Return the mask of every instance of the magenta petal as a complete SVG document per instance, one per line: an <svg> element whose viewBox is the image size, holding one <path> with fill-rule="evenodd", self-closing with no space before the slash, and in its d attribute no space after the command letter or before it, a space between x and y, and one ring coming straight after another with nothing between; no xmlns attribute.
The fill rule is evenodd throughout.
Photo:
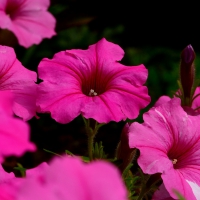
<svg viewBox="0 0 200 200"><path fill-rule="evenodd" d="M55 30L55 22L56 24L55 18L46 10L49 6L49 0L43 0L41 1L37 0L33 1L29 0L9 0L2 2L0 13L0 28L7 29L13 32L16 36L19 42L19 44L27 48L34 44L39 44L43 38L51 38L55 33L54 28Z"/></svg>
<svg viewBox="0 0 200 200"><path fill-rule="evenodd" d="M5 113L10 116L14 115L13 114L13 94L9 91L0 91L0 114Z"/></svg>
<svg viewBox="0 0 200 200"><path fill-rule="evenodd" d="M167 102L171 100L171 98L167 96L161 96L156 102L154 106L156 107L162 105L162 104Z"/></svg>
<svg viewBox="0 0 200 200"><path fill-rule="evenodd" d="M11 180L15 178L15 176L13 172L9 173L5 172L5 171L1 165L0 166L0 185L3 183L9 182Z"/></svg>
<svg viewBox="0 0 200 200"><path fill-rule="evenodd" d="M162 174L162 176L163 182L165 186L171 197L176 198L178 198L177 197L174 192L175 189L177 191L187 199L190 200L196 200L194 193L193 193L191 188L184 176L178 171L180 170L170 170Z"/></svg>
<svg viewBox="0 0 200 200"><path fill-rule="evenodd" d="M195 98L192 104L192 108L195 109L200 107L200 96L199 93L200 95L200 87L197 87L193 96L194 98L196 96L198 97L196 98ZM200 113L200 109L197 109L197 112ZM199 96L198 96L197 95L199 95Z"/></svg>
<svg viewBox="0 0 200 200"><path fill-rule="evenodd" d="M13 95L14 102L13 109L14 113L25 120L28 120L35 116L36 110L36 96L37 84L36 86L37 75L36 73L25 68L22 65L16 58L15 52L12 48L4 46L0 46L0 54L1 58L0 65L0 90L7 91L11 91Z"/></svg>
<svg viewBox="0 0 200 200"><path fill-rule="evenodd" d="M119 45L109 42L104 38L92 45L90 45L88 50L67 50L66 52L71 54L78 59L79 59L90 68L92 64L93 65L97 65L98 64L99 66L100 67L104 68L104 65L108 65L116 61L120 61L123 57L124 56L124 52ZM114 66L111 66L109 67L114 69ZM80 65L80 62L77 62L77 64L79 63ZM95 66L93 67L99 67L97 66Z"/></svg>
<svg viewBox="0 0 200 200"><path fill-rule="evenodd" d="M5 172L3 168L2 167L1 165L0 167L0 199L3 200L14 200L16 196L17 191L17 187L15 187L13 183L16 181L17 181L14 174L13 173L9 173Z"/></svg>
<svg viewBox="0 0 200 200"><path fill-rule="evenodd" d="M192 190L194 195L196 198L196 199L200 199L200 186L198 185L194 182L186 180L187 182L190 186Z"/></svg>
<svg viewBox="0 0 200 200"><path fill-rule="evenodd" d="M28 11L24 12L22 10L22 13L26 16L20 16L15 20L11 31L15 34L18 39L20 45L21 45L27 48L34 44L39 44L42 40L44 38L50 38L56 34L54 30L55 26L55 20L52 15L46 11L40 12L42 11L38 11L32 12ZM45 19L45 21L41 21L41 19Z"/></svg>
<svg viewBox="0 0 200 200"><path fill-rule="evenodd" d="M16 178L13 172L9 173L8 173L4 171L4 170L1 165L0 168L0 199L3 200L17 200L17 195L19 192L20 187L24 180L22 179L24 178Z"/></svg>
<svg viewBox="0 0 200 200"><path fill-rule="evenodd" d="M41 83L39 89L38 103L39 101L40 103L38 106L38 112L46 112L51 111L51 116L59 122L64 124L65 123L69 122L73 119L80 115L80 110L84 101L87 97L84 95L76 92L68 94L66 91L66 86L65 88L61 87L56 87L56 85L49 83L48 86L50 87L46 87L44 83Z"/></svg>
<svg viewBox="0 0 200 200"><path fill-rule="evenodd" d="M1 116L0 125L0 146L1 150L0 157L0 162L2 162L3 158L3 157L7 156L14 155L20 156L28 150L30 151L34 151L35 149L35 145L29 142L29 129L28 125L24 122L18 119L6 117L7 116Z"/></svg>
<svg viewBox="0 0 200 200"><path fill-rule="evenodd" d="M1 97L0 104L0 154L0 162L1 164L4 159L4 157L14 155L20 156L21 155L27 151L31 151L35 150L35 146L33 143L29 142L29 126L23 121L13 117L12 114L11 110L12 102L11 95L7 92L0 92ZM4 110L7 108L9 110Z"/></svg>
<svg viewBox="0 0 200 200"><path fill-rule="evenodd" d="M26 172L26 177L28 178L31 177L29 178L39 176L43 176L44 171L48 169L49 167L49 165L45 162L44 162L40 164L36 167L31 169L27 169Z"/></svg>
<svg viewBox="0 0 200 200"><path fill-rule="evenodd" d="M39 94L37 100L38 112L50 112L52 117L57 121L61 123L67 123L74 119L77 116L81 114L86 118L92 118L101 123L106 123L110 121L117 121L124 120L128 118L133 119L137 117L141 109L148 105L150 98L148 94L147 88L143 85L147 78L147 71L144 65L128 67L118 63L117 61L122 59L124 53L122 49L117 45L103 39L95 44L90 46L88 50L69 50L65 52L63 51L54 55L53 60L43 59L38 67L39 78L44 81L39 85Z"/></svg>
<svg viewBox="0 0 200 200"><path fill-rule="evenodd" d="M126 196L127 196L126 191L119 172L118 169L113 167L110 163L106 163L101 161L97 161L92 163L91 164L85 172L85 174L90 174L90 178L88 182L88 187L91 188L91 199L107 200L112 199L127 199ZM102 190L99 189L102 188Z"/></svg>

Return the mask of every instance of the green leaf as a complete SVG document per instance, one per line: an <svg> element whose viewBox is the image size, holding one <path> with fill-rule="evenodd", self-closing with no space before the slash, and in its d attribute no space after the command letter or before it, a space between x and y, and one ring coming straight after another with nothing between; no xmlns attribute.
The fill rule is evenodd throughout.
<svg viewBox="0 0 200 200"><path fill-rule="evenodd" d="M65 150L65 153L68 155L74 156L74 154L68 150Z"/></svg>
<svg viewBox="0 0 200 200"><path fill-rule="evenodd" d="M173 190L173 191L179 199L180 200L186 200L177 190Z"/></svg>
<svg viewBox="0 0 200 200"><path fill-rule="evenodd" d="M45 151L52 154L57 156L62 157L62 156L56 153L46 149L42 149Z"/></svg>
<svg viewBox="0 0 200 200"><path fill-rule="evenodd" d="M90 161L89 157L83 156L81 156L81 157L83 161L89 163L87 162L91 162Z"/></svg>
<svg viewBox="0 0 200 200"><path fill-rule="evenodd" d="M101 141L98 143L96 142L93 148L93 155L94 159L103 159L107 157L107 156L103 150L104 146L103 148L102 141Z"/></svg>
<svg viewBox="0 0 200 200"><path fill-rule="evenodd" d="M22 176L22 177L26 177L26 168L25 168L19 163L17 163L17 167L14 167L15 170L19 170Z"/></svg>

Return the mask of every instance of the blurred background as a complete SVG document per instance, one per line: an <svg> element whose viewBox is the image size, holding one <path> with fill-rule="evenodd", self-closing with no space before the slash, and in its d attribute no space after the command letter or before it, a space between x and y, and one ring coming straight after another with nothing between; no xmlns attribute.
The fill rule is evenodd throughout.
<svg viewBox="0 0 200 200"><path fill-rule="evenodd" d="M87 49L89 45L94 44L103 37L110 41L119 45L124 49L125 55L121 63L125 65L135 65L144 64L148 70L149 74L146 84L152 99L151 104L141 112L140 116L135 121L142 122L142 113L147 111L161 95L167 95L172 96L173 92L177 90L177 81L179 77L180 52L190 43L196 52L197 56L195 60L197 75L200 79L200 59L199 55L200 47L200 42L199 37L200 33L197 6L193 4L189 4L173 5L162 1L154 3L151 1L148 2L123 0L122 2L110 1L108 5L108 0L95 1L87 0L51 0L51 4L49 11L53 14L57 21L56 28L57 35L50 39L45 39L38 45L34 45L28 49L18 46L14 47L18 58L26 68L37 71L37 66L43 57L52 58L54 54L60 51L68 49ZM8 167L16 165L16 162L20 162L24 167L30 168L50 159L54 155L43 150L46 149L59 154L64 153L66 149L77 155L87 155L87 139L82 118L80 117L65 125L58 124L47 114L39 114L40 119L32 119L28 122L31 126L31 140L35 142L38 148L38 152L25 154L22 158L9 157L4 165ZM112 122L100 128L95 141L102 141L108 157L113 157L119 140L121 131L125 122L116 123Z"/></svg>

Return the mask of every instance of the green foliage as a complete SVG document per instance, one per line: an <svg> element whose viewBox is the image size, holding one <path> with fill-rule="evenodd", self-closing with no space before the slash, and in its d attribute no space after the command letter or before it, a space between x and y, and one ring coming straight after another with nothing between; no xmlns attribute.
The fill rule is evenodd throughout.
<svg viewBox="0 0 200 200"><path fill-rule="evenodd" d="M17 163L17 167L12 168L15 170L19 170L19 171L21 175L21 177L25 177L26 175L26 168L25 168L19 163Z"/></svg>
<svg viewBox="0 0 200 200"><path fill-rule="evenodd" d="M93 148L93 159L106 159L107 157L107 156L104 151L103 148L104 148L101 141L98 143L96 142Z"/></svg>
<svg viewBox="0 0 200 200"><path fill-rule="evenodd" d="M49 153L57 156L62 157L62 156L56 153L46 149L42 149L45 151Z"/></svg>
<svg viewBox="0 0 200 200"><path fill-rule="evenodd" d="M178 191L174 190L173 192L175 193L179 200L186 200Z"/></svg>

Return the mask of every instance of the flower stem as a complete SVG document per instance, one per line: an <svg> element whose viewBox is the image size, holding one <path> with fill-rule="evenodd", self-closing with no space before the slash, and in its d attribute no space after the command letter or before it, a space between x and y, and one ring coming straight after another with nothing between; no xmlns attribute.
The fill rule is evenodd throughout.
<svg viewBox="0 0 200 200"><path fill-rule="evenodd" d="M142 199L145 194L145 188L143 188L141 192L140 193L140 194L137 199L138 200L142 200Z"/></svg>
<svg viewBox="0 0 200 200"><path fill-rule="evenodd" d="M142 200L144 196L146 196L152 189L156 187L157 188L158 188L162 181L161 176L160 174L155 174L147 176L147 179L145 181L143 180L142 188L140 193L137 199L138 200Z"/></svg>
<svg viewBox="0 0 200 200"><path fill-rule="evenodd" d="M94 134L88 134L88 151L89 159L92 160L93 160L93 148L94 138Z"/></svg>
<svg viewBox="0 0 200 200"><path fill-rule="evenodd" d="M90 160L91 160L95 159L93 157L93 148L94 138L97 133L97 132L101 125L100 125L95 121L93 120L92 122L92 119L85 119L83 116L84 124L85 122L86 131L88 138L88 155ZM94 121L95 123L95 124L93 123Z"/></svg>

